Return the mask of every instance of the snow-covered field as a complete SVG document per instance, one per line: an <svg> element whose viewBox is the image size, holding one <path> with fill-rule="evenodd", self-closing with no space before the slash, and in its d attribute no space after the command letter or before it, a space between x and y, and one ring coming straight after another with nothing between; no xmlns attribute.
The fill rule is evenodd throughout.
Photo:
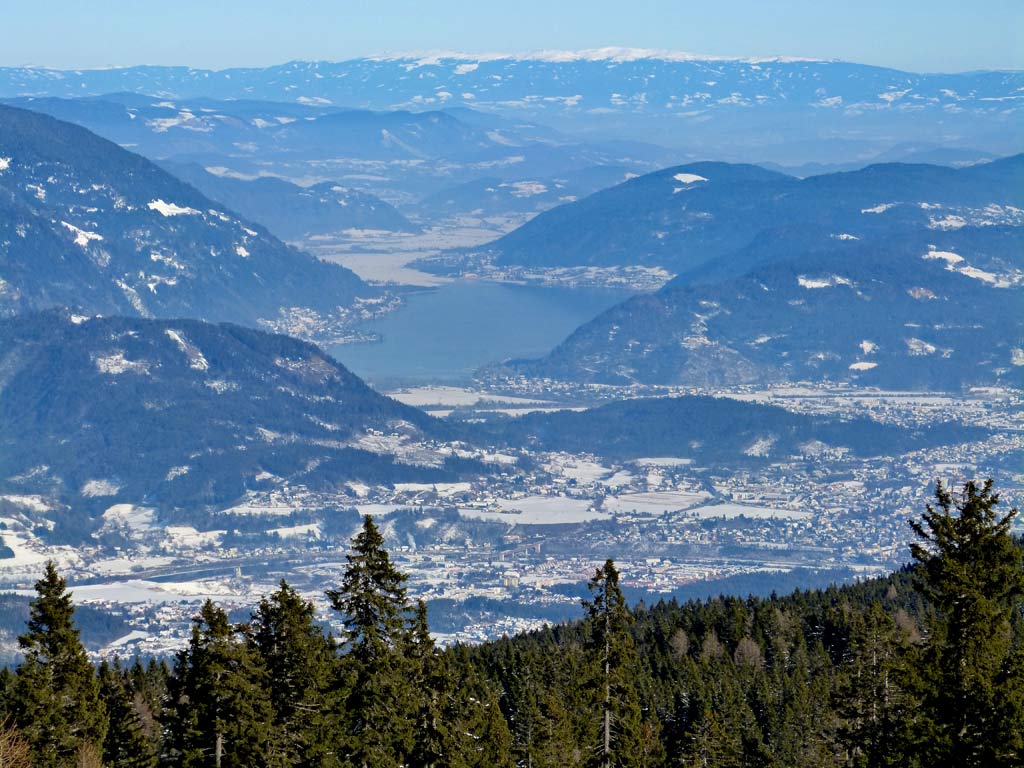
<svg viewBox="0 0 1024 768"><path fill-rule="evenodd" d="M441 497L449 497L457 493L469 492L472 488L472 484L468 482L432 483L410 483L395 483L394 488L396 492L412 493L421 493L425 492L434 493Z"/></svg>
<svg viewBox="0 0 1024 768"><path fill-rule="evenodd" d="M471 406L483 403L498 403L520 405L552 405L549 401L487 393L459 387L447 386L424 386L393 391L386 394L391 397L407 405L418 407L435 406Z"/></svg>
<svg viewBox="0 0 1024 768"><path fill-rule="evenodd" d="M409 508L410 504L388 504L378 503L376 504L363 504L355 505L359 513L363 515L371 515L375 518L379 518L386 517L396 511Z"/></svg>
<svg viewBox="0 0 1024 768"><path fill-rule="evenodd" d="M176 603L181 602L196 603L209 599L224 603L232 603L231 598L238 596L238 603L247 601L249 596L239 596L223 581L211 580L170 583L141 580L129 580L104 584L74 586L70 588L73 600L77 603L101 602L106 603ZM36 594L34 590L20 589L13 593L35 598Z"/></svg>
<svg viewBox="0 0 1024 768"><path fill-rule="evenodd" d="M546 470L554 474L559 474L573 480L582 485L588 485L599 481L612 473L611 469L595 461L579 458L566 454L557 457L545 466Z"/></svg>
<svg viewBox="0 0 1024 768"><path fill-rule="evenodd" d="M603 509L607 512L615 514L627 514L632 513L655 516L660 514L689 508L704 501L710 497L705 493L669 492L650 492L625 494L609 497L603 502Z"/></svg>
<svg viewBox="0 0 1024 768"><path fill-rule="evenodd" d="M501 511L492 509L459 508L460 515L467 518L515 524L542 525L579 523L595 520L610 519L609 515L593 508L590 500L555 497L532 496L519 499L495 499L494 503Z"/></svg>
<svg viewBox="0 0 1024 768"><path fill-rule="evenodd" d="M692 464L693 459L677 457L646 457L634 459L632 463L640 466L663 467L669 467L684 466Z"/></svg>
<svg viewBox="0 0 1024 768"><path fill-rule="evenodd" d="M88 570L99 575L108 576L127 575L138 569L153 568L170 565L175 562L175 558L167 556L134 556L128 557L113 558L91 562L88 566Z"/></svg>
<svg viewBox="0 0 1024 768"><path fill-rule="evenodd" d="M313 238L301 244L304 249L313 252L321 258L347 267L368 282L430 287L446 284L451 279L420 271L406 265L416 260L450 248L479 245L488 242L513 229L524 221L522 216L487 220L465 217L431 228L419 234L409 234L364 230L350 230L331 237Z"/></svg>

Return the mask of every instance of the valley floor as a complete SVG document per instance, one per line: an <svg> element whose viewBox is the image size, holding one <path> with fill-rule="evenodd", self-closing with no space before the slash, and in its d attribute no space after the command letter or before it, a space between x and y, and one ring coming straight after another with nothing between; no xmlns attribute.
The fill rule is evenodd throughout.
<svg viewBox="0 0 1024 768"><path fill-rule="evenodd" d="M127 634L95 651L99 656L168 653L186 641L191 617L206 597L245 613L283 577L315 602L324 622L335 621L322 593L340 579L350 538L365 513L376 517L402 570L410 574L410 591L432 606L431 623L442 642L477 641L579 615L580 586L607 556L616 560L633 597L715 594L720 588L770 592L773 584L812 584L888 571L908 561L909 519L920 513L938 481L957 483L969 478L994 477L1008 507L1024 502L1024 481L1019 462L1024 446L1019 418L1024 392L976 389L963 394L878 391L801 385L761 391L751 389L714 392L719 396L770 402L794 411L845 416L869 414L878 420L907 426L951 422L988 427L988 439L883 458L858 458L826 447L752 469L700 464L684 454L611 462L589 455L522 450L483 455L455 446L435 447L508 464L509 474L470 482L439 484L400 483L392 487L351 484L341 493L323 494L297 485L256 494L217 515L207 528L153 525L153 510L121 504L108 510L108 526L123 533L125 546L116 553L104 548L45 546L26 524L27 513L46 514L44 499L7 496L4 539L14 556L0 562L0 583L27 596L46 558L54 558L71 577L76 602L100 606L126 619ZM608 399L670 393L506 381L502 389L429 386L401 389L391 395L440 417L474 418L589 405ZM236 526L251 532L242 538L229 532ZM381 434L382 446L398 439Z"/></svg>

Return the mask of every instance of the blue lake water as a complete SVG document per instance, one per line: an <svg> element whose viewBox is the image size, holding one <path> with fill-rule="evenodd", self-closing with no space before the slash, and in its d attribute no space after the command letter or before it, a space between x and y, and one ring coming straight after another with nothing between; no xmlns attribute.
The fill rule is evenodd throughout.
<svg viewBox="0 0 1024 768"><path fill-rule="evenodd" d="M403 307L364 327L383 338L377 343L332 346L330 353L359 376L379 386L403 383L431 382L455 384L467 382L474 371L484 364L508 358L542 356L583 323L630 295L625 291L511 285L482 281L458 281L430 290L410 294Z"/></svg>

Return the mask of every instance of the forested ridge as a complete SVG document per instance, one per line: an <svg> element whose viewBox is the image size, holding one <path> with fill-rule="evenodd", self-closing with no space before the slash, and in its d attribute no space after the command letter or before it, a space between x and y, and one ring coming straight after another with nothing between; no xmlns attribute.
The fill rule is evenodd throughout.
<svg viewBox="0 0 1024 768"><path fill-rule="evenodd" d="M584 620L477 646L434 647L423 603L412 601L371 517L354 539L341 580L325 593L345 625L339 637L324 636L310 604L285 583L260 603L247 623L232 625L223 609L208 601L196 616L189 644L172 660L91 665L79 638L67 585L51 563L38 583L26 632L19 639L24 659L18 668L0 673L0 706L6 719L0 738L0 766L46 768L105 766L110 768L295 766L405 768L544 766L642 768L689 766L1015 766L1024 762L1024 568L1021 543L1010 533L1016 510L1003 511L990 481L954 492L939 485L934 502L913 522L912 564L886 578L766 599L727 597L706 601L626 606L615 564L609 559L591 578Z"/></svg>

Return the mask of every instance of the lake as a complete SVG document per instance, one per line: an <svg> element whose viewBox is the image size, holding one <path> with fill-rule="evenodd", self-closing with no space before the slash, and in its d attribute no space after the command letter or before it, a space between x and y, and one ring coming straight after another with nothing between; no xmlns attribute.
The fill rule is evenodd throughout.
<svg viewBox="0 0 1024 768"><path fill-rule="evenodd" d="M409 383L437 382L454 384L467 382L478 368L487 363L513 357L536 357L545 354L580 325L631 294L618 290L529 286L470 280L459 280L437 288L409 294L403 307L363 327L381 336L379 343L339 345L328 348L332 355L354 372L378 387L387 387Z"/></svg>

